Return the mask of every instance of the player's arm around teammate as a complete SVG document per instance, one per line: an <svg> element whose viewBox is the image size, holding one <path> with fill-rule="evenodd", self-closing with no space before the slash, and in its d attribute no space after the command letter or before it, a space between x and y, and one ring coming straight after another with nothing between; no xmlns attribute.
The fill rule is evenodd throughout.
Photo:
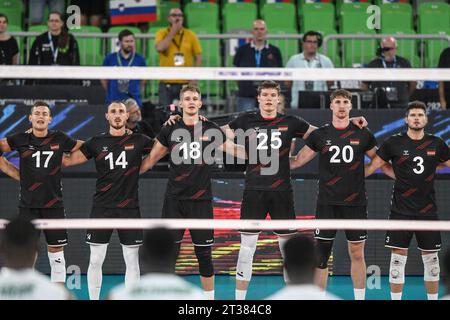
<svg viewBox="0 0 450 320"><path fill-rule="evenodd" d="M18 181L20 181L20 174L18 168L16 167L6 159L4 157L0 156L0 170L12 178Z"/></svg>
<svg viewBox="0 0 450 320"><path fill-rule="evenodd" d="M155 142L150 153L142 162L140 169L140 174L144 173L149 170L162 158L169 152L169 149L163 145L157 140L159 139L155 139Z"/></svg>

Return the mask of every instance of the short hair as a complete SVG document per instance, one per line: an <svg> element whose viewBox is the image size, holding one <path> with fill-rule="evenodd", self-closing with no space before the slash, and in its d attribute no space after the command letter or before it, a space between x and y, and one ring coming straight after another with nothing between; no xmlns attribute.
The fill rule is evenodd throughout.
<svg viewBox="0 0 450 320"><path fill-rule="evenodd" d="M117 100L112 101L109 105L108 103L107 109L107 113L111 105L116 104L123 105L127 111L128 113L128 111L127 107L123 101Z"/></svg>
<svg viewBox="0 0 450 320"><path fill-rule="evenodd" d="M135 34L131 31L129 29L125 29L121 31L120 31L118 35L119 41L122 41L123 38L131 35L134 37L135 37Z"/></svg>
<svg viewBox="0 0 450 320"><path fill-rule="evenodd" d="M405 110L405 114L406 118L408 116L411 109L422 109L425 113L426 115L427 111L426 104L423 102L416 100L409 103Z"/></svg>
<svg viewBox="0 0 450 320"><path fill-rule="evenodd" d="M307 38L308 37L313 36L317 37L318 41L320 39L322 35L320 35L322 34L316 31L311 30L304 33L304 34L302 38L302 41L305 42Z"/></svg>
<svg viewBox="0 0 450 320"><path fill-rule="evenodd" d="M302 235L298 235L291 238L285 243L284 248L285 255L284 262L289 279L294 283L299 282L307 283L308 282L313 283L314 272L317 262L316 249L315 244L312 238Z"/></svg>
<svg viewBox="0 0 450 320"><path fill-rule="evenodd" d="M343 89L337 89L332 92L330 96L330 101L332 101L336 98L338 97L342 97L351 100L352 98L352 94L350 91Z"/></svg>
<svg viewBox="0 0 450 320"><path fill-rule="evenodd" d="M128 98L124 103L126 107L127 112L134 106L140 107L139 106L136 100L132 98Z"/></svg>
<svg viewBox="0 0 450 320"><path fill-rule="evenodd" d="M152 228L154 229L149 229L144 232L142 251L143 262L145 263L145 267L151 272L155 272L159 271L166 272L170 271L174 272L176 259L176 245L173 233L169 229L163 228Z"/></svg>
<svg viewBox="0 0 450 320"><path fill-rule="evenodd" d="M281 90L280 86L277 82L273 81L269 80L271 81L264 81L258 86L257 90L257 94L258 96L260 95L262 90L265 89L276 89L279 96L281 92Z"/></svg>
<svg viewBox="0 0 450 320"><path fill-rule="evenodd" d="M1 245L1 250L7 259L20 259L24 261L31 259L38 249L39 239L38 232L30 220L22 218L15 218L8 223L4 230Z"/></svg>
<svg viewBox="0 0 450 320"><path fill-rule="evenodd" d="M201 92L198 86L190 84L186 85L184 85L180 91L180 100L182 100L183 94L188 91L195 92L197 92L201 99Z"/></svg>
<svg viewBox="0 0 450 320"><path fill-rule="evenodd" d="M32 114L34 109L34 108L39 107L47 107L49 111L50 116L51 114L51 112L49 104L46 102L41 100L37 100L39 101L36 101L33 105L30 110L30 114Z"/></svg>
<svg viewBox="0 0 450 320"><path fill-rule="evenodd" d="M0 13L0 18L3 18L1 17L5 18L6 23L10 23L9 22L7 15L3 13Z"/></svg>

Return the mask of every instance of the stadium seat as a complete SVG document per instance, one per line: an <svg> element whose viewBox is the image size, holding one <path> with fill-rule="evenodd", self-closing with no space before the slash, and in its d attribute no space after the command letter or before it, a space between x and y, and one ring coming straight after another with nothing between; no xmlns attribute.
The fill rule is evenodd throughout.
<svg viewBox="0 0 450 320"><path fill-rule="evenodd" d="M412 6L408 3L385 3L381 5L381 29L395 29L399 31L408 31L413 30L413 15Z"/></svg>
<svg viewBox="0 0 450 320"><path fill-rule="evenodd" d="M294 39L269 39L269 43L278 47L281 52L283 65L285 65L291 56L296 54L300 52L298 40ZM296 29L274 30L270 29L270 34L273 35L296 34L297 33Z"/></svg>
<svg viewBox="0 0 450 320"><path fill-rule="evenodd" d="M446 3L422 3L418 8L418 33L430 33L430 30L437 29L441 29L446 30L450 28L450 5Z"/></svg>
<svg viewBox="0 0 450 320"><path fill-rule="evenodd" d="M331 3L305 3L298 11L300 23L300 31L303 33L312 30L324 29L327 30L336 30L335 19L335 6Z"/></svg>
<svg viewBox="0 0 450 320"><path fill-rule="evenodd" d="M254 3L238 2L240 3L225 3L223 11L223 31L226 33L234 30L251 29L252 23L257 17L257 5Z"/></svg>
<svg viewBox="0 0 450 320"><path fill-rule="evenodd" d="M115 27L111 27L108 31L108 34L114 34L118 35L121 30L127 29L134 33L135 35L141 33L140 29L136 27L126 26L113 26ZM118 37L114 38L110 38L107 42L107 54L113 52L115 52L118 47ZM144 54L142 50L142 40L138 39L136 39L136 51L142 55Z"/></svg>
<svg viewBox="0 0 450 320"><path fill-rule="evenodd" d="M425 67L436 68L438 64L440 55L443 50L449 46L449 45L447 40L424 40L425 44ZM446 29L437 28L433 29L429 29L426 33L436 35L445 35L450 36L450 28Z"/></svg>
<svg viewBox="0 0 450 320"><path fill-rule="evenodd" d="M328 56L332 61L335 67L341 67L342 63L339 51L339 40L335 39L333 40L329 40L327 43L327 49L326 56ZM334 30L323 30L319 28L319 29L314 30L320 33L321 33L324 38L328 35L333 35L338 33ZM323 43L322 45L319 49L319 53L324 54L325 54L324 45Z"/></svg>
<svg viewBox="0 0 450 320"><path fill-rule="evenodd" d="M184 11L186 15L187 22L187 26L191 29L200 28L207 28L208 30L219 29L219 11L217 3L203 2L192 2L187 4L186 5Z"/></svg>
<svg viewBox="0 0 450 320"><path fill-rule="evenodd" d="M368 16L366 12L367 8L370 5L367 3L343 3L340 10L338 12L340 19L340 32L345 33L364 32L367 28L367 18Z"/></svg>
<svg viewBox="0 0 450 320"><path fill-rule="evenodd" d="M73 29L72 31L77 41L79 47L80 59L80 64L86 66L91 66L102 65L103 60L102 51L102 42L100 38L83 38L77 37L77 33L100 33L102 32L99 27L91 26L83 26L79 29Z"/></svg>
<svg viewBox="0 0 450 320"><path fill-rule="evenodd" d="M367 40L342 40L343 67L347 67L348 68L361 66L366 64L376 57L376 52L377 42L371 38ZM376 34L375 30L368 30L363 33L352 32L356 34L367 35Z"/></svg>
<svg viewBox="0 0 450 320"><path fill-rule="evenodd" d="M14 8L4 7L0 7L0 13L1 13L5 14L8 18L8 25L22 27L23 25L23 12L18 10Z"/></svg>
<svg viewBox="0 0 450 320"><path fill-rule="evenodd" d="M181 7L179 3L180 2L172 1L159 1L158 12L158 20L150 23L150 27L156 27L160 28L163 27L167 27L168 23L167 18L168 20L169 13L171 9L175 8L179 8Z"/></svg>
<svg viewBox="0 0 450 320"><path fill-rule="evenodd" d="M291 3L268 3L263 6L261 13L262 17L270 28L271 32L272 31L287 29L296 29L297 22L296 24L295 4Z"/></svg>

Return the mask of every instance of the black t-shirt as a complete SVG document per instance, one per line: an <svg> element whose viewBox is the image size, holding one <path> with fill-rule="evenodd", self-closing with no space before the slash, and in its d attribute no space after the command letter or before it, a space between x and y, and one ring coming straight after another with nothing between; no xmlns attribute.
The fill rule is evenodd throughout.
<svg viewBox="0 0 450 320"><path fill-rule="evenodd" d="M318 203L325 205L361 206L367 204L365 188L364 169L364 157L366 152L376 147L377 143L373 134L366 128L360 129L351 122L349 126L343 129L338 129L329 124L323 126L312 132L305 142L308 147L319 153L319 186Z"/></svg>
<svg viewBox="0 0 450 320"><path fill-rule="evenodd" d="M30 52L29 65L51 65L55 64L62 65L80 65L80 59L78 45L76 40L72 34L68 34L69 40L64 48L58 47L58 40L59 36L51 36L53 47L49 41L48 32L45 32L37 37L32 46ZM53 60L56 55L56 62Z"/></svg>
<svg viewBox="0 0 450 320"><path fill-rule="evenodd" d="M90 138L81 146L80 151L85 155L87 159L94 158L97 172L96 191L94 198L93 206L103 208L135 208L139 207L138 191L138 184L139 172L142 160L150 151L152 140L148 137L141 134L132 134L121 136L113 136L108 133L104 133L100 135Z"/></svg>
<svg viewBox="0 0 450 320"><path fill-rule="evenodd" d="M19 52L18 44L15 38L11 36L9 40L0 41L0 65L12 65L12 60L15 55Z"/></svg>
<svg viewBox="0 0 450 320"><path fill-rule="evenodd" d="M12 150L17 150L20 156L20 198L19 207L28 208L63 208L62 195L61 168L63 153L69 152L76 146L76 141L62 132L49 130L47 137L39 138L30 133L19 133L7 137L7 142Z"/></svg>
<svg viewBox="0 0 450 320"><path fill-rule="evenodd" d="M246 113L240 116L229 123L230 128L234 130L238 140L242 141L245 136L245 145L248 158L246 170L245 190L252 190L279 191L291 190L289 156L292 139L298 137L302 138L309 128L309 123L298 117L279 114L274 118L268 119L263 118L259 111ZM274 152L278 152L276 159L278 166L272 161L269 164L265 158L270 157L271 159ZM274 168L276 171L272 173L270 167Z"/></svg>
<svg viewBox="0 0 450 320"><path fill-rule="evenodd" d="M281 52L278 47L268 44L260 51L260 62L258 66L257 59L258 55L256 52L256 48L251 44L247 44L238 48L234 57L233 65L237 67L253 67L251 68L260 67L276 67L280 68L283 67L282 58ZM238 92L239 97L250 97L256 99L257 93L256 89L260 81L239 81L238 84L239 94Z"/></svg>
<svg viewBox="0 0 450 320"><path fill-rule="evenodd" d="M440 56L438 67L441 68L450 68L450 47L449 47L445 49L444 49ZM445 99L447 103L447 108L450 108L450 82L446 81L445 83L444 81L444 93Z"/></svg>
<svg viewBox="0 0 450 320"><path fill-rule="evenodd" d="M213 122L207 121L200 121L194 126L187 126L181 118L175 125L169 126L164 126L157 137L157 139L161 144L169 149L170 166L169 179L166 191L166 197L181 200L208 200L212 199L211 185L211 171L214 160L214 150L225 142L226 138L220 127Z"/></svg>
<svg viewBox="0 0 450 320"><path fill-rule="evenodd" d="M422 140L413 140L405 133L399 133L388 138L381 146L377 153L380 158L387 162L391 162L396 177L391 204L391 211L401 214L411 216L431 216L436 215L437 211L435 199L434 181L436 168L440 162L444 162L450 159L450 153L447 144L440 138L430 134L425 134Z"/></svg>

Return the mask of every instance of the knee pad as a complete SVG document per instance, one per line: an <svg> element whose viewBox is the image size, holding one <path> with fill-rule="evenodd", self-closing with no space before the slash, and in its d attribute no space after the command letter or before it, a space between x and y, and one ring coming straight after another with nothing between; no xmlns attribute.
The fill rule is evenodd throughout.
<svg viewBox="0 0 450 320"><path fill-rule="evenodd" d="M107 250L107 244L97 244L95 245L91 244L90 247L90 259L89 263L91 266L101 268L105 258Z"/></svg>
<svg viewBox="0 0 450 320"><path fill-rule="evenodd" d="M206 277L210 277L214 275L214 269L212 259L212 253L211 246L194 246L195 253L198 261L199 267L199 272L201 276Z"/></svg>
<svg viewBox="0 0 450 320"><path fill-rule="evenodd" d="M433 252L435 253L424 255L422 255L422 258L424 266L424 281L439 281L440 277L440 270L438 254L437 252Z"/></svg>
<svg viewBox="0 0 450 320"><path fill-rule="evenodd" d="M253 259L257 244L257 240L260 234L253 235L247 234L241 234L241 246L239 252L238 261L236 271L236 276L237 280L251 281Z"/></svg>
<svg viewBox="0 0 450 320"><path fill-rule="evenodd" d="M316 244L317 260L316 266L320 269L326 269L328 266L328 261L330 257L333 245L333 241L331 241L317 240Z"/></svg>
<svg viewBox="0 0 450 320"><path fill-rule="evenodd" d="M404 284L405 282L405 269L407 258L407 256L392 253L391 258L389 274L389 282L395 284Z"/></svg>
<svg viewBox="0 0 450 320"><path fill-rule="evenodd" d="M138 270L139 268L139 256L138 251L139 253L139 247L135 246L128 246L122 245L122 248L124 260L127 268L133 268L137 266Z"/></svg>

